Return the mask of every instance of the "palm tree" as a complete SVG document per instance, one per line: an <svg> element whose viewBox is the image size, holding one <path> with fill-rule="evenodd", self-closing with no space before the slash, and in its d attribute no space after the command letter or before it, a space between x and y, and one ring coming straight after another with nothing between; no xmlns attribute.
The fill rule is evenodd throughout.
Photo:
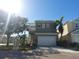
<svg viewBox="0 0 79 59"><path fill-rule="evenodd" d="M63 23L62 22L64 17L63 16L59 19L61 20L56 20L56 27L59 26L58 29L58 30L61 35L60 39L62 39L63 29Z"/></svg>
<svg viewBox="0 0 79 59"><path fill-rule="evenodd" d="M58 27L59 32L61 35L60 39L62 39L63 29L63 23L62 22L64 17L62 16L60 20L59 29Z"/></svg>

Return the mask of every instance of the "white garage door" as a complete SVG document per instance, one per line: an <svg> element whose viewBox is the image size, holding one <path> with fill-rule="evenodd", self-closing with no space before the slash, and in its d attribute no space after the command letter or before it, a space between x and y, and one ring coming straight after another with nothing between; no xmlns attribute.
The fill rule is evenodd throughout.
<svg viewBox="0 0 79 59"><path fill-rule="evenodd" d="M72 37L72 42L79 43L79 34L73 34Z"/></svg>
<svg viewBox="0 0 79 59"><path fill-rule="evenodd" d="M56 46L56 36L38 36L38 46Z"/></svg>

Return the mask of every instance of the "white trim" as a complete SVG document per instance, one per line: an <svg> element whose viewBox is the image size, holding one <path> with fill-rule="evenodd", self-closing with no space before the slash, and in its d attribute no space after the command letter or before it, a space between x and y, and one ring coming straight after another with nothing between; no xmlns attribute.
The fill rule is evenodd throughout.
<svg viewBox="0 0 79 59"><path fill-rule="evenodd" d="M34 33L37 35L57 35L57 33Z"/></svg>

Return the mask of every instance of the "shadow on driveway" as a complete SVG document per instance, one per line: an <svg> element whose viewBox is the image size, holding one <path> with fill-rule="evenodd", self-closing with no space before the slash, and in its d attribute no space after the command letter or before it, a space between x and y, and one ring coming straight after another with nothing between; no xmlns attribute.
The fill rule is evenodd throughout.
<svg viewBox="0 0 79 59"><path fill-rule="evenodd" d="M53 47L49 48L47 48L43 47L45 48L41 47L39 48L38 48L34 50L32 50L33 54L37 55L38 56L43 56L49 54L59 54L60 52L59 51L52 48Z"/></svg>
<svg viewBox="0 0 79 59"><path fill-rule="evenodd" d="M60 52L52 48L46 48L48 49L44 48L39 48L29 51L19 51L15 50L9 51L4 51L0 50L0 59L41 59L40 56L45 56L49 54L59 54Z"/></svg>

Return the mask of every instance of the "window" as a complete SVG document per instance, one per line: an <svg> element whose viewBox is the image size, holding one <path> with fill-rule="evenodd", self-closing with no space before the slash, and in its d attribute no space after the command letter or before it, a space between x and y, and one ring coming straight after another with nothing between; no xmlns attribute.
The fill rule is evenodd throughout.
<svg viewBox="0 0 79 59"><path fill-rule="evenodd" d="M41 24L37 24L37 28L41 28Z"/></svg>
<svg viewBox="0 0 79 59"><path fill-rule="evenodd" d="M46 24L46 28L49 28L50 26L50 24Z"/></svg>
<svg viewBox="0 0 79 59"><path fill-rule="evenodd" d="M79 28L79 24L76 24L76 28Z"/></svg>
<svg viewBox="0 0 79 59"><path fill-rule="evenodd" d="M45 24L42 24L42 28L44 29L45 28Z"/></svg>

